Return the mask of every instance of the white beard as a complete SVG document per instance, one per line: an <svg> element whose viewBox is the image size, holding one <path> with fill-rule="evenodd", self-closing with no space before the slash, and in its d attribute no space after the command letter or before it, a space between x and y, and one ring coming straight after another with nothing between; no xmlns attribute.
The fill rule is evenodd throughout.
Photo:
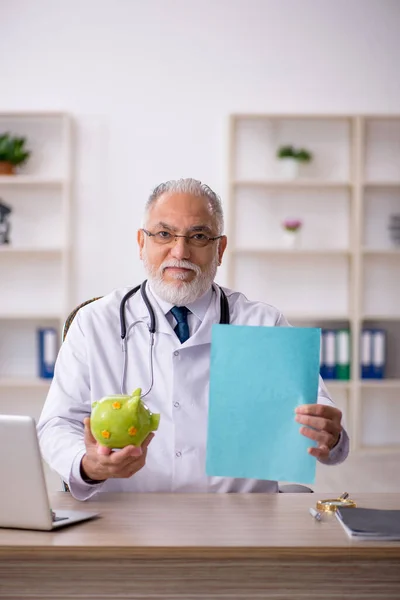
<svg viewBox="0 0 400 600"><path fill-rule="evenodd" d="M213 260L204 271L196 265L186 260L169 259L163 262L157 270L149 264L145 252L143 252L143 262L152 290L163 300L177 306L184 306L193 302L204 295L210 288L214 280L217 271L218 263L217 253ZM187 274L183 273L176 273L174 276L176 283L172 282L167 282L163 279L163 275L165 267L175 267L189 269L195 272L195 277L190 281L185 281Z"/></svg>

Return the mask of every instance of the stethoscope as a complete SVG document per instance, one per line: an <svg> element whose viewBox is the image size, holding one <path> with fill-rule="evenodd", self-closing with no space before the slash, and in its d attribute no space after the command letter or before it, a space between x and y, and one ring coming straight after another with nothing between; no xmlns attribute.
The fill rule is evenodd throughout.
<svg viewBox="0 0 400 600"><path fill-rule="evenodd" d="M124 357L122 374L121 378L120 393L124 395L125 380L127 365L127 340L130 332L137 324L144 324L148 328L150 336L149 339L149 363L150 383L149 388L145 393L141 394L142 398L148 395L152 389L154 381L153 354L154 338L156 331L156 318L154 310L147 295L146 289L147 279L143 283L128 291L122 299L120 305L119 311L120 315L120 332L122 343L122 350ZM144 320L138 320L132 323L127 327L125 315L126 302L139 290L148 311L150 321L148 325ZM215 290L219 287L220 295L220 324L230 324L229 304L226 295L220 286L213 284Z"/></svg>

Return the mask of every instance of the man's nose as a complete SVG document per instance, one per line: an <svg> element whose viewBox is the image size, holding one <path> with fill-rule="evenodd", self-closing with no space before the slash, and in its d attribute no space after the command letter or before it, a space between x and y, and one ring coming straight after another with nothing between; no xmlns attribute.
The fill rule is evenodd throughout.
<svg viewBox="0 0 400 600"><path fill-rule="evenodd" d="M190 258L190 247L185 237L177 237L173 243L172 247L170 252L171 256L179 260L186 259Z"/></svg>

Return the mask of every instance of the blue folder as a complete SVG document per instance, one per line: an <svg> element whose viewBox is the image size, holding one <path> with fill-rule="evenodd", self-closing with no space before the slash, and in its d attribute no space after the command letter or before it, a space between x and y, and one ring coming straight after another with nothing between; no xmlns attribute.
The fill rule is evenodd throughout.
<svg viewBox="0 0 400 600"><path fill-rule="evenodd" d="M315 479L316 459L307 453L307 449L316 444L299 433L300 425L295 420L295 407L304 404L311 404L317 402L319 370L321 329L315 328L270 327L214 325L212 332L206 471L207 475L240 478L249 478L306 483L313 483Z"/></svg>

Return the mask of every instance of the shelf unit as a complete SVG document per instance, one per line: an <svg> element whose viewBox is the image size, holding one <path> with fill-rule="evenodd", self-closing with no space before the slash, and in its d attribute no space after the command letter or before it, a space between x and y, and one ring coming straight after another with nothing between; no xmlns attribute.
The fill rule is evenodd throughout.
<svg viewBox="0 0 400 600"><path fill-rule="evenodd" d="M258 299L277 306L293 326L348 327L351 332L351 378L348 382L329 380L325 382L338 405L344 411L353 449L360 452L400 451L400 436L391 426L400 416L400 351L400 248L390 242L387 226L389 214L400 213L400 115L296 115L239 114L230 116L229 135L227 230L229 242L226 253L228 286L245 292L251 299ZM361 380L359 373L360 352L358 340L363 326L382 326L390 333L392 362L388 367L388 378L383 380ZM279 173L280 162L276 157L277 147L288 144L304 147L314 153L313 161L302 168L298 179L286 180ZM290 217L303 219L302 245L294 249L283 248L281 221Z"/></svg>
<svg viewBox="0 0 400 600"><path fill-rule="evenodd" d="M0 184L4 187L18 187L28 186L55 187L61 187L67 183L67 180L59 178L54 178L37 176L33 175L32 176L28 175L18 174L18 176L0 176ZM2 112L1 115L5 115Z"/></svg>
<svg viewBox="0 0 400 600"><path fill-rule="evenodd" d="M59 248L33 247L35 246L27 247L0 247L0 256L3 254L10 254L21 255L25 254L32 255L43 255L45 256L51 254L58 254L63 253L63 248Z"/></svg>
<svg viewBox="0 0 400 600"><path fill-rule="evenodd" d="M0 378L0 388L5 389L21 388L26 389L38 389L47 391L49 389L51 381L39 378L31 377L21 377L9 378L3 377L5 378Z"/></svg>
<svg viewBox="0 0 400 600"><path fill-rule="evenodd" d="M231 183L236 187L257 187L275 189L330 189L343 189L347 188L351 185L350 182L320 181L305 180L293 181L288 181L276 180L266 181L260 180L256 181L250 180L236 180Z"/></svg>
<svg viewBox="0 0 400 600"><path fill-rule="evenodd" d="M61 112L0 112L0 133L4 131L27 138L27 146L32 152L28 162L14 175L0 176L0 198L13 209L10 218L11 228L9 245L0 245L0 276L2 283L2 293L0 297L0 412L21 413L38 417L51 381L38 377L37 329L42 326L52 326L61 332L65 317L71 308L70 231L72 180L71 166L72 122L68 114Z"/></svg>

